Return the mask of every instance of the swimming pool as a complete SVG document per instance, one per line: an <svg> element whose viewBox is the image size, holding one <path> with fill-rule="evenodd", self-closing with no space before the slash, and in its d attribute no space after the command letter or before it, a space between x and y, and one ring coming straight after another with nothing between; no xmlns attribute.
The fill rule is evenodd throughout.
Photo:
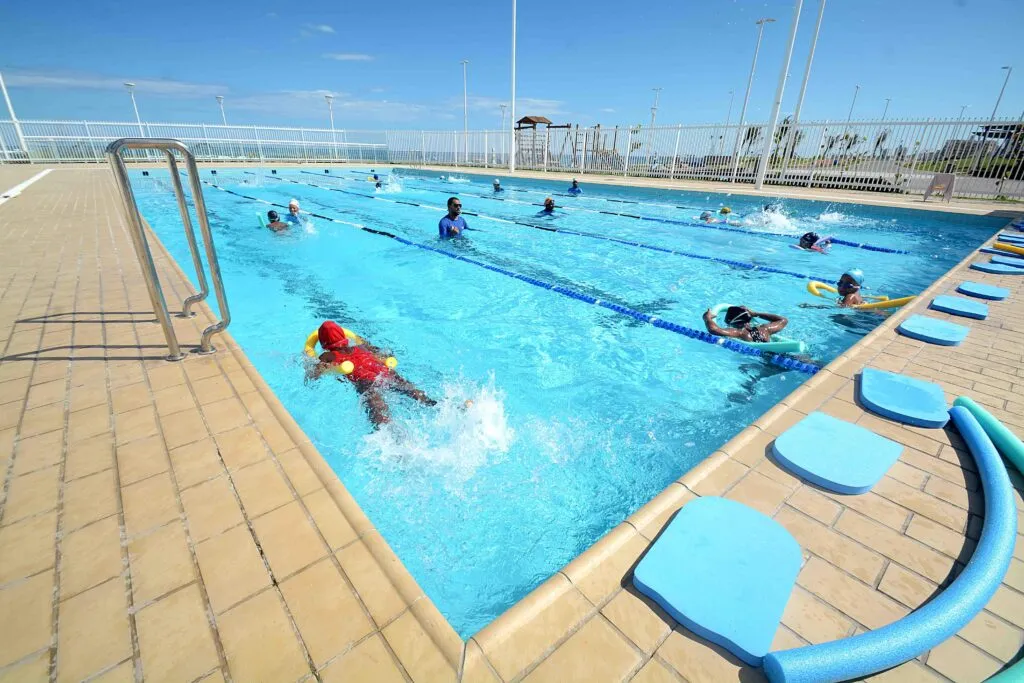
<svg viewBox="0 0 1024 683"><path fill-rule="evenodd" d="M502 202L490 198L490 177L462 176L451 183L421 171L393 170L380 192L366 181L367 170L219 170L202 178L236 194L207 189L206 196L234 321L230 332L433 601L463 638L478 630L798 386L808 375L692 339L534 284L540 282L690 328L702 328L701 313L723 300L788 316L787 335L809 342L808 361L825 364L885 319L878 314L841 312L806 293L804 273L834 282L846 268L861 267L873 292L897 296L920 291L1000 227L1002 219L787 200L779 213L764 213L758 198L594 185L578 198L557 196L556 218L535 216L545 194L565 191L563 182L503 178ZM375 433L348 383L304 383L303 340L325 319L335 319L398 357L400 372L441 402L432 409L392 395L393 424ZM191 262L166 173L132 174L143 215L182 266ZM270 207L239 195L284 205L295 197L316 217L304 228L277 235L258 228L257 219ZM436 226L447 196L460 194L473 232L465 243L437 243ZM836 246L829 257L790 249L796 236L808 230L909 253L899 254ZM742 223L735 233L681 224L723 205ZM396 239L355 229L353 223L395 235Z"/></svg>

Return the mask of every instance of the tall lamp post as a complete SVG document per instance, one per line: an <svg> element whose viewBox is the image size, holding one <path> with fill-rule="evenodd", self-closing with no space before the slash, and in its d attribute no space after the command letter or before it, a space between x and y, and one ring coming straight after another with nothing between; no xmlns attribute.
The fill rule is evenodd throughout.
<svg viewBox="0 0 1024 683"><path fill-rule="evenodd" d="M516 151L515 132L515 104L516 82L516 0L512 0L512 41L511 64L511 96L510 103L511 109L510 130L509 132L511 141L509 159L509 170L511 174L515 172Z"/></svg>
<svg viewBox="0 0 1024 683"><path fill-rule="evenodd" d="M654 130L656 119L656 115L660 98L661 87L651 88L655 95L654 105L651 108L651 118L648 139L647 159L646 163L649 172L651 163L651 158L653 150L654 134Z"/></svg>
<svg viewBox="0 0 1024 683"><path fill-rule="evenodd" d="M733 107L734 99L734 91L730 89L729 93L730 97L725 126L723 133L720 137L719 152L719 156L722 156L724 148L724 136L729 126L731 119L731 111Z"/></svg>
<svg viewBox="0 0 1024 683"><path fill-rule="evenodd" d="M745 116L757 62L765 24L775 22L775 18L761 18L755 22L758 26L758 34L751 68L745 95L740 115L733 153L733 165L731 177L731 182L735 183L738 169L739 159L738 153L745 122Z"/></svg>
<svg viewBox="0 0 1024 683"><path fill-rule="evenodd" d="M224 96L220 95L215 96L218 103L222 119L223 126L227 126L226 117L224 107Z"/></svg>
<svg viewBox="0 0 1024 683"><path fill-rule="evenodd" d="M887 113L891 100L891 98L886 98L885 102L886 102L881 119L881 122L884 122L886 118Z"/></svg>
<svg viewBox="0 0 1024 683"><path fill-rule="evenodd" d="M790 161L798 142L797 136L802 108L805 97L822 22L826 4L826 0L821 0L814 32L796 105L787 136L792 140L786 143L787 147L785 151L781 175L785 175Z"/></svg>
<svg viewBox="0 0 1024 683"><path fill-rule="evenodd" d="M803 0L796 0L789 41L785 55L776 93L775 100L767 129L767 135L758 168L755 186L758 190L762 189L766 173L777 123L783 98L796 37L802 6Z"/></svg>
<svg viewBox="0 0 1024 683"><path fill-rule="evenodd" d="M463 67L464 103L464 163L468 166L468 100L467 77L467 66L470 61L465 59L460 61Z"/></svg>
<svg viewBox="0 0 1024 683"><path fill-rule="evenodd" d="M128 91L132 101L133 109L135 114L141 137L145 137L145 132L142 124L134 94L135 83L131 82L125 82L124 85Z"/></svg>
<svg viewBox="0 0 1024 683"><path fill-rule="evenodd" d="M1000 70L1005 70L1007 73L994 106L988 125L983 131L977 152L971 166L972 171L976 171L980 162L985 143L995 118L1013 68L1012 66L1002 66Z"/></svg>
<svg viewBox="0 0 1024 683"><path fill-rule="evenodd" d="M504 102L499 105L501 113L501 124L500 129L501 133L500 137L502 141L502 156L505 152L505 133L504 135L505 127L505 114L507 105Z"/></svg>
<svg viewBox="0 0 1024 683"><path fill-rule="evenodd" d="M334 96L330 94L325 94L325 100L329 109L329 115L332 138L332 160L336 159L336 146L337 144L335 126L333 112L333 102Z"/></svg>
<svg viewBox="0 0 1024 683"><path fill-rule="evenodd" d="M855 91L852 99L850 108L848 113L847 126L851 123L852 115L858 94L861 87L860 85L855 85Z"/></svg>

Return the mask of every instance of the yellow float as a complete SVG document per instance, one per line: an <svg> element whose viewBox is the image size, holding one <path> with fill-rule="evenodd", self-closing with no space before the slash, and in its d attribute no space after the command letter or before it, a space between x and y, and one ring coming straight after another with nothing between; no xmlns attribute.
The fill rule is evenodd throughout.
<svg viewBox="0 0 1024 683"><path fill-rule="evenodd" d="M315 350L319 342L319 333L317 329L310 333L305 342L304 351L307 356L314 359L320 357ZM355 333L346 328L342 328L346 338L355 346L364 344L365 340ZM347 360L336 366L335 371L347 375L351 373L354 369L354 364ZM385 360L385 366L392 370L397 367L398 363L397 359L393 356L388 356Z"/></svg>
<svg viewBox="0 0 1024 683"><path fill-rule="evenodd" d="M909 296L895 299L891 299L887 296L882 295L878 296L866 295L862 298L870 300L870 302L848 307L859 310L872 310L894 308L902 307L916 298L915 296ZM818 297L825 298L831 298L825 293L838 295L838 290L833 286L817 281L810 281L807 286L808 292Z"/></svg>
<svg viewBox="0 0 1024 683"><path fill-rule="evenodd" d="M1024 247L1014 245L1000 242L996 242L993 246L996 249L1010 253L1024 256Z"/></svg>

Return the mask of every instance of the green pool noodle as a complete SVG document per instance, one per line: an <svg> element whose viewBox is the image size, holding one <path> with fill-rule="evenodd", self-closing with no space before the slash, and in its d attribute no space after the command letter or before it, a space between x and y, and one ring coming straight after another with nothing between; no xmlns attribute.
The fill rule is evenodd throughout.
<svg viewBox="0 0 1024 683"><path fill-rule="evenodd" d="M267 225L263 218L262 214L257 214L258 224L261 229L265 229Z"/></svg>
<svg viewBox="0 0 1024 683"><path fill-rule="evenodd" d="M988 412L968 397L962 396L953 401L955 406L961 406L969 410L981 425L1002 455L1011 461L1019 472L1024 473L1024 443L1014 433Z"/></svg>

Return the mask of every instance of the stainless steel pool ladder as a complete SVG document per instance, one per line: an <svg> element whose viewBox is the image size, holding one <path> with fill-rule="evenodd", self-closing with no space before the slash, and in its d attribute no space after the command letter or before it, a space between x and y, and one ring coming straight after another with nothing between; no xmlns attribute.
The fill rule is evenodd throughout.
<svg viewBox="0 0 1024 683"><path fill-rule="evenodd" d="M183 358L159 280L144 228L144 224L130 183L121 150L159 150L165 153L180 213L200 288L199 292L185 299L179 317L190 317L196 314L190 311L192 305L207 298L209 289L182 185L175 153L180 153L185 163L195 210L203 240L208 265L222 319L202 331L198 354L214 353L211 337L225 330L230 323L231 317L223 286L219 264L210 228L199 175L194 156L184 144L177 140L157 138L123 138L109 144L105 152L119 189L128 226L141 267L149 296L166 338L168 349L167 360L176 361Z"/></svg>

